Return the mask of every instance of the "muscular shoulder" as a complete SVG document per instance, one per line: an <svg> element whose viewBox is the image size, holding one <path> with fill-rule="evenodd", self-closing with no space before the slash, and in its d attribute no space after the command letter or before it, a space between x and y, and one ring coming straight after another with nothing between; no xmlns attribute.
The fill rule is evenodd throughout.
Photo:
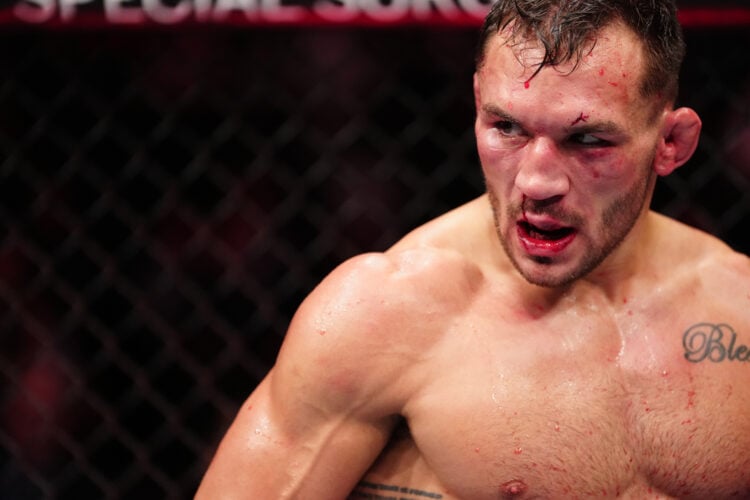
<svg viewBox="0 0 750 500"><path fill-rule="evenodd" d="M307 318L309 313L316 316L322 313L327 317L335 316L337 322L353 322L365 328L393 323L410 331L426 316L440 313L448 315L457 313L469 303L482 280L482 261L476 256L482 253L480 246L486 246L486 235L481 233L478 214L484 206L480 199L465 205L414 230L386 252L360 255L345 262L332 272L311 295L300 310L300 318ZM372 320L363 324L364 317ZM486 216L491 213L487 205Z"/></svg>
<svg viewBox="0 0 750 500"><path fill-rule="evenodd" d="M686 226L679 226L674 246L665 258L673 260L676 266L672 282L686 300L693 300L722 313L727 313L737 317L750 318L746 312L750 305L750 258L734 250L715 237ZM750 328L750 320L744 321Z"/></svg>
<svg viewBox="0 0 750 500"><path fill-rule="evenodd" d="M456 252L433 248L406 248L389 252L362 255L346 261L331 273L305 300L292 321L275 369L284 379L284 384L307 381L334 407L356 406L378 412L396 412L409 393L409 374L427 358L431 349L439 342L446 325L463 314L483 280L478 269Z"/></svg>
<svg viewBox="0 0 750 500"><path fill-rule="evenodd" d="M746 314L750 306L750 260L747 256L734 251L727 247L720 245L714 250L705 254L696 267L696 274L699 276L701 287L709 300L718 307L727 308L736 312L739 317L745 318L745 326L750 327L750 315Z"/></svg>
<svg viewBox="0 0 750 500"><path fill-rule="evenodd" d="M460 254L452 250L429 247L416 247L393 251L360 255L345 262L331 273L313 292L303 305L298 314L299 319L309 320L311 315L316 318L315 322L321 327L333 320L338 324L351 322L359 325L358 330L370 331L377 325L394 322L402 327L409 327L409 320L420 318L428 313L442 311L446 314L459 310L470 300L474 289L482 279L479 270Z"/></svg>
<svg viewBox="0 0 750 500"><path fill-rule="evenodd" d="M699 263L698 270L706 279L710 280L717 286L738 285L747 292L750 292L750 257L735 251L728 247L722 245L715 250L705 254L703 259Z"/></svg>
<svg viewBox="0 0 750 500"><path fill-rule="evenodd" d="M750 294L750 258L734 250L717 238L713 236L694 229L689 229L689 235L682 239L681 251L691 257L683 268L700 280L704 287L714 294L718 295L725 291L744 291Z"/></svg>

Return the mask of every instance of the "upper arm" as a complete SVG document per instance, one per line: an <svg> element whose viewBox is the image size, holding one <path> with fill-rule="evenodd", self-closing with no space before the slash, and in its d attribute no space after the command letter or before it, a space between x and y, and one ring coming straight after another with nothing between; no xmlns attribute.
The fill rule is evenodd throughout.
<svg viewBox="0 0 750 500"><path fill-rule="evenodd" d="M401 356L391 354L383 336L399 329L394 308L382 305L382 291L372 291L372 284L387 281L388 263L379 257L372 262L353 262L334 272L302 304L291 324L275 366L242 406L222 441L197 494L209 498L344 498L375 459L386 443L396 419L402 394L397 383Z"/></svg>
<svg viewBox="0 0 750 500"><path fill-rule="evenodd" d="M292 414L278 404L277 398L272 392L273 371L258 387L239 410L234 421L224 437L202 482L197 497L210 499L223 498L271 499L297 498L323 499L344 498L384 445L390 430L385 421L377 423L343 416L322 418L314 413L303 412Z"/></svg>

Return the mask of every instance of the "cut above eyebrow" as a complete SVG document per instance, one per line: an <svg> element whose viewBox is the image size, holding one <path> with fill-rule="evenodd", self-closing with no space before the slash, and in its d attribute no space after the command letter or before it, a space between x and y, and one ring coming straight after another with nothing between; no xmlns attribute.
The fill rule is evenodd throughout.
<svg viewBox="0 0 750 500"><path fill-rule="evenodd" d="M598 133L600 134L619 135L623 134L622 128L612 121L592 122L593 121L585 122L581 121L581 122L567 126L564 129L566 133L584 134L594 134Z"/></svg>

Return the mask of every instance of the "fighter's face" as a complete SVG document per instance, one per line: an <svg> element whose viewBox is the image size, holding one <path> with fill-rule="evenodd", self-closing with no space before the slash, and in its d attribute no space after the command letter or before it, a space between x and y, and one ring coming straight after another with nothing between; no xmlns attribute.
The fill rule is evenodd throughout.
<svg viewBox="0 0 750 500"><path fill-rule="evenodd" d="M495 217L498 235L508 256L518 270L529 282L544 286L561 286L588 274L611 254L648 207L655 177L652 166L659 135L660 120L654 112L656 101L642 97L638 90L644 65L641 44L630 31L618 24L602 30L592 50L577 67L545 67L531 79L542 53L536 45L508 44L502 32L489 41L484 62L475 75L475 94L477 113L475 128L480 159Z"/></svg>

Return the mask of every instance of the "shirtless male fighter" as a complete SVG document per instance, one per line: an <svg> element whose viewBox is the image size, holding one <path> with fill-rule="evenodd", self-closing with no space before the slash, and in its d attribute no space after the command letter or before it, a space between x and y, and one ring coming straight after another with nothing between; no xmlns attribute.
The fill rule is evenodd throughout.
<svg viewBox="0 0 750 500"><path fill-rule="evenodd" d="M712 237L648 210L656 179L684 164L696 148L701 124L694 110L674 107L683 44L672 0L498 0L483 27L474 83L477 143L487 194L413 231L385 253L359 256L341 265L312 292L295 315L274 368L242 406L217 451L198 492L199 498L292 499L458 499L619 497L624 498L750 498L750 260Z"/></svg>

